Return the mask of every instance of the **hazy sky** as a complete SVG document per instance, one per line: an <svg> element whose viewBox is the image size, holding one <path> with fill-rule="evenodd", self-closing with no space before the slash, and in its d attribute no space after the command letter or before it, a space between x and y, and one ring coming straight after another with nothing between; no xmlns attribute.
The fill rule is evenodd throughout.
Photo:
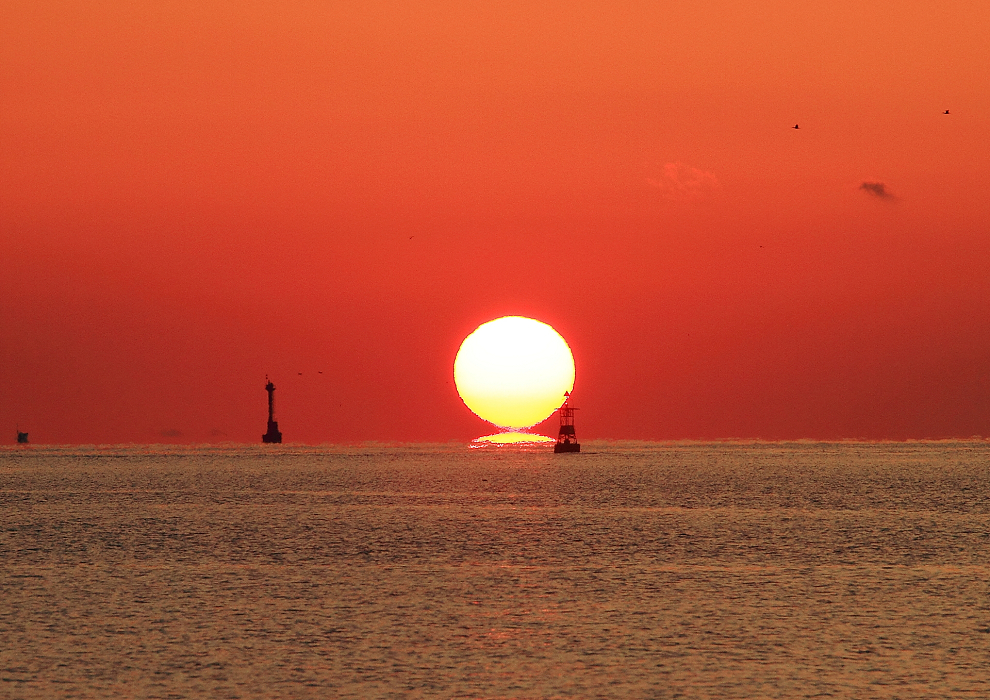
<svg viewBox="0 0 990 700"><path fill-rule="evenodd" d="M990 435L990 2L861 2L368 2L66 1L12 0L4 4L0 46L0 428L13 443L16 423L37 442L260 441L266 418L265 374L276 383L277 418L288 442L469 439L489 431L461 404L452 384L452 363L460 341L480 323L502 315L528 315L553 325L574 349L579 438L891 438Z"/></svg>

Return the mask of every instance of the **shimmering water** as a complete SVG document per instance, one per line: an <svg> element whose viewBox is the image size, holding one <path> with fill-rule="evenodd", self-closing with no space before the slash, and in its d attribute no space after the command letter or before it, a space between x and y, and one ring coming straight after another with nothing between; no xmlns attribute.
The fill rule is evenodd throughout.
<svg viewBox="0 0 990 700"><path fill-rule="evenodd" d="M468 448L462 445L315 449L280 446L221 448L5 448L0 451L0 698L85 697L541 698L990 697L990 442L881 444L589 444L580 455L553 455L545 448Z"/></svg>

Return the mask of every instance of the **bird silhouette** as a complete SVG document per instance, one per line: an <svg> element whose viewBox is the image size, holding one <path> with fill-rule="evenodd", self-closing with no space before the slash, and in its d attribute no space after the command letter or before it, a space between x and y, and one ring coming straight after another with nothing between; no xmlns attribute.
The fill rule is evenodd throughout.
<svg viewBox="0 0 990 700"><path fill-rule="evenodd" d="M796 124L791 128L795 129L799 129L799 125L797 124Z"/></svg>
<svg viewBox="0 0 990 700"><path fill-rule="evenodd" d="M946 110L942 113L947 115L950 114L950 111L948 110Z"/></svg>

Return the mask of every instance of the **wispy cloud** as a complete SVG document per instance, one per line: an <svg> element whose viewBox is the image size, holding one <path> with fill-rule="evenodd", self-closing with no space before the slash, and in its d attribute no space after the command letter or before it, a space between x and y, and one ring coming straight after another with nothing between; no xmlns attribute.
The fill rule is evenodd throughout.
<svg viewBox="0 0 990 700"><path fill-rule="evenodd" d="M666 163L663 167L663 171L659 178L652 178L646 179L649 185L658 189L662 198L670 200L699 200L711 194L720 188L720 183L713 173L688 166L682 163Z"/></svg>
<svg viewBox="0 0 990 700"><path fill-rule="evenodd" d="M898 201L898 197L888 190L884 182L874 182L864 181L858 188L870 196L887 201Z"/></svg>

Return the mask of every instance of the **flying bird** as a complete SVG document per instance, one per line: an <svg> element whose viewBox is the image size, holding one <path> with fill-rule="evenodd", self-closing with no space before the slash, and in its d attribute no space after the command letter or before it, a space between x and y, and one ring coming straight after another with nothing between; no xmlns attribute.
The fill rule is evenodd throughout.
<svg viewBox="0 0 990 700"><path fill-rule="evenodd" d="M946 115L950 114L950 111L949 110L946 110L942 113Z"/></svg>
<svg viewBox="0 0 990 700"><path fill-rule="evenodd" d="M797 124L796 124L791 128L795 129L799 129L799 125Z"/></svg>

